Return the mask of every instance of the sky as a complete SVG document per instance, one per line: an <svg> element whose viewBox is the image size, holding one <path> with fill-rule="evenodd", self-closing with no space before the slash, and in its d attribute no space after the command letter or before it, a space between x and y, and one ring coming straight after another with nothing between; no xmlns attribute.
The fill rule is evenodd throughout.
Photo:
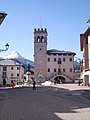
<svg viewBox="0 0 90 120"><path fill-rule="evenodd" d="M3 11L7 13L8 14L3 22L0 27L0 49L4 48L5 43L9 43L10 46L8 51L0 53L0 57L4 56L14 51L16 51L22 55L24 57L30 60L34 61L34 56L33 58L34 52L34 38L33 31L34 33L34 28L38 28L42 27L43 28L47 28L48 34L48 43L47 48L50 49L55 49L69 51L77 53L75 57L82 58L82 53L80 50L80 34L84 33L88 27L88 25L86 23L90 17L90 0L0 0L0 11Z"/></svg>

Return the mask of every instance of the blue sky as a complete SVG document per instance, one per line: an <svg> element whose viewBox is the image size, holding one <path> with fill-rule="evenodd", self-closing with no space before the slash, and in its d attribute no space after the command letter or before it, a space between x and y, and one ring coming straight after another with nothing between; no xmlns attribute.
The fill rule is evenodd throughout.
<svg viewBox="0 0 90 120"><path fill-rule="evenodd" d="M71 51L76 53L76 57L82 58L82 53L80 50L80 34L85 32L87 28L87 24L86 23L90 17L90 0L0 0L0 11L3 11L7 13L8 15L0 27L0 48L4 48L4 45L8 42L10 45L10 47L8 51L6 52L2 52L1 51L0 56L3 56L12 52L12 51L16 51L18 52L24 57L28 59L33 60L34 48L34 42L33 38L34 38L33 34L34 28L38 28L42 26L43 28L47 28L48 32L48 49L53 49L66 50ZM41 21L42 18L42 23Z"/></svg>

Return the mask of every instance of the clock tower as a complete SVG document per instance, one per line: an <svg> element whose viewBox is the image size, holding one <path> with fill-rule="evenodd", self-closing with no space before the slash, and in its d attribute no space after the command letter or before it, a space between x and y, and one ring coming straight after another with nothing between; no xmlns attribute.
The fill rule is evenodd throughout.
<svg viewBox="0 0 90 120"><path fill-rule="evenodd" d="M36 29L35 27L34 32L34 56L35 70L35 80L43 82L46 80L47 72L47 35L48 35L46 27L45 29L41 28Z"/></svg>

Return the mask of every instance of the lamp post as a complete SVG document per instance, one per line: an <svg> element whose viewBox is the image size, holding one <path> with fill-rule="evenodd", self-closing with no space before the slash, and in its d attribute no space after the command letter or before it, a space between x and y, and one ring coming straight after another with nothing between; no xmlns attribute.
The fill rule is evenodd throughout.
<svg viewBox="0 0 90 120"><path fill-rule="evenodd" d="M7 15L8 14L4 12L0 12L0 25L1 25L3 21Z"/></svg>
<svg viewBox="0 0 90 120"><path fill-rule="evenodd" d="M0 52L5 51L7 51L9 49L9 45L8 42L5 46L5 49L0 49Z"/></svg>
<svg viewBox="0 0 90 120"><path fill-rule="evenodd" d="M4 12L0 12L0 25L1 25L7 15L8 14ZM0 49L0 52L5 51L7 51L9 47L9 46L8 42L5 46L5 49Z"/></svg>

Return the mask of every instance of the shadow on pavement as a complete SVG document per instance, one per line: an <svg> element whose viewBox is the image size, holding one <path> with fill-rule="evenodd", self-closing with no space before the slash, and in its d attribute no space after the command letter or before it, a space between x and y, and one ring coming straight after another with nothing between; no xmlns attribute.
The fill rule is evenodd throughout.
<svg viewBox="0 0 90 120"><path fill-rule="evenodd" d="M80 112L77 110L79 110L83 108L89 108L90 106L90 102L87 102L87 100L90 100L86 98L90 98L90 91L88 90L77 90L69 91L69 89L60 88L44 86L39 86L35 89L37 90L32 90L32 87L26 87L11 89L4 90L0 90L0 99L3 99L1 100L0 101L0 106L2 103L2 108L0 114L0 120L21 120L61 120L65 119L67 112L69 116L72 112L73 115L77 115L75 114ZM89 97L86 97L87 96Z"/></svg>

